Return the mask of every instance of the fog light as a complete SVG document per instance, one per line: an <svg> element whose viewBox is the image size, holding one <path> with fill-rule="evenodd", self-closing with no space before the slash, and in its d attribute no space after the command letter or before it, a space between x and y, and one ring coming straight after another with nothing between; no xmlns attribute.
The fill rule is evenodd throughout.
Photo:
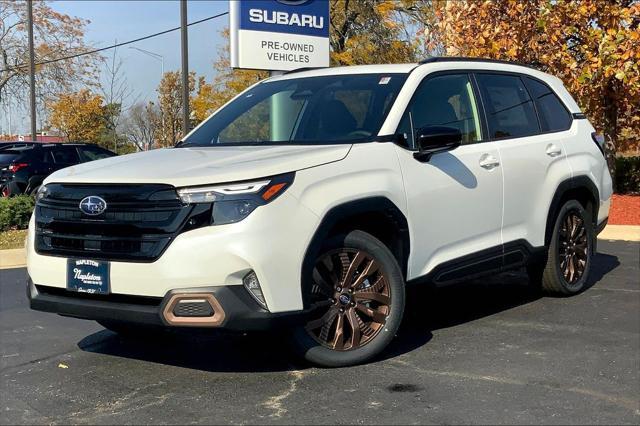
<svg viewBox="0 0 640 426"><path fill-rule="evenodd" d="M259 305L266 309L267 308L265 300L257 277L254 271L249 272L243 279L243 284L249 293Z"/></svg>

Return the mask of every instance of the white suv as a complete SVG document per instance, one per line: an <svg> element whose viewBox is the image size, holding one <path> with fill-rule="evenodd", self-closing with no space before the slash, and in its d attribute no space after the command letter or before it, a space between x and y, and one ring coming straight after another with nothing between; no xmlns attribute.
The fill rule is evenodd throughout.
<svg viewBox="0 0 640 426"><path fill-rule="evenodd" d="M585 288L598 231L605 227L613 187L603 153L602 141L558 79L529 67L495 61L436 57L420 64L360 66L293 72L259 82L233 99L185 137L175 148L138 153L69 167L48 177L39 193L28 236L28 292L32 308L97 321L109 329L124 333L147 327L213 327L244 331L288 325L294 345L308 361L327 366L341 366L364 362L382 351L391 341L403 317L406 283L450 284L468 278L526 266L533 280L551 293L574 294Z"/></svg>

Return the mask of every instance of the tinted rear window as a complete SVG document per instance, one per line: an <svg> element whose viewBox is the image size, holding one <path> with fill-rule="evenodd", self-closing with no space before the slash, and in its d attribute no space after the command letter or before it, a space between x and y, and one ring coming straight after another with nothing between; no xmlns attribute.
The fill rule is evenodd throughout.
<svg viewBox="0 0 640 426"><path fill-rule="evenodd" d="M485 105L490 136L495 139L527 136L539 133L538 121L533 103L520 77L511 75L487 74L478 74L477 78Z"/></svg>
<svg viewBox="0 0 640 426"><path fill-rule="evenodd" d="M571 116L558 97L546 84L530 78L525 78L528 89L535 102L540 120L540 124L543 132L568 130L570 128L572 120Z"/></svg>
<svg viewBox="0 0 640 426"><path fill-rule="evenodd" d="M13 152L8 152L10 153L4 152L6 153L0 153L0 164L5 164L9 163L13 161L20 156L20 154Z"/></svg>

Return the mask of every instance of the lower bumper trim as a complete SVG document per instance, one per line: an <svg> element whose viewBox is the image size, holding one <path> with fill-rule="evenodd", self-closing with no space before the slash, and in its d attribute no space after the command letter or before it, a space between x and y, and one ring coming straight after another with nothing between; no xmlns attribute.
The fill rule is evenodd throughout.
<svg viewBox="0 0 640 426"><path fill-rule="evenodd" d="M139 298L131 297L132 303L127 302L127 297L114 295L110 301L108 297L93 298L89 295L80 295L58 288L35 285L29 277L27 291L31 309L59 314L65 316L93 320L114 320L133 323L171 327L215 327L233 331L253 331L287 327L298 324L306 318L306 311L295 311L280 313L272 313L259 306L246 291L242 285L178 289L168 292L164 298L160 298L135 302ZM214 316L197 318L191 317L175 317L172 313L177 301L191 298L213 300L212 306L214 311ZM207 319L201 322L196 320ZM215 312L222 313L217 316Z"/></svg>

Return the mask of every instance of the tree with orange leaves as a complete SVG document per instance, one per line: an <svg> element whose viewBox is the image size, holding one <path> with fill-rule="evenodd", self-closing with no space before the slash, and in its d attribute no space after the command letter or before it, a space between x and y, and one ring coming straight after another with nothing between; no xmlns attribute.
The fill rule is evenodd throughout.
<svg viewBox="0 0 640 426"><path fill-rule="evenodd" d="M59 95L56 100L49 104L50 114L49 121L51 126L55 129L59 130L65 137L66 141L73 142L84 142L99 143L102 136L106 129L105 114L106 112L102 96L91 93L88 89L83 89L76 93L67 93Z"/></svg>
<svg viewBox="0 0 640 426"><path fill-rule="evenodd" d="M610 151L638 151L640 146L640 3L636 0L533 0L524 2L514 0L492 1L461 1L436 3L436 23L426 34L428 48L444 51L449 55L493 58L536 64L543 70L559 77L595 126L607 135Z"/></svg>

